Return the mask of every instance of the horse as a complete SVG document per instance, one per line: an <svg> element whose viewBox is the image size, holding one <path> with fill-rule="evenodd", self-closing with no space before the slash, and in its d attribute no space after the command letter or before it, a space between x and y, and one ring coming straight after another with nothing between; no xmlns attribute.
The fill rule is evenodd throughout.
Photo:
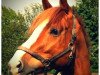
<svg viewBox="0 0 100 75"><path fill-rule="evenodd" d="M47 1L49 0L42 0L44 11L36 17L29 28L28 33L29 37L27 41L26 41L20 46L19 46L17 50L13 56L10 60L8 64L10 72L13 74L11 75L38 75L42 74L47 75L49 71L54 69L55 71L54 75L57 75L60 71L61 75L91 75L90 68L89 53L88 49L89 45L87 37L87 34L85 30L82 22L80 18L74 13L72 9L68 4L66 0L60 0L60 5L57 7L52 7L52 5Z"/></svg>

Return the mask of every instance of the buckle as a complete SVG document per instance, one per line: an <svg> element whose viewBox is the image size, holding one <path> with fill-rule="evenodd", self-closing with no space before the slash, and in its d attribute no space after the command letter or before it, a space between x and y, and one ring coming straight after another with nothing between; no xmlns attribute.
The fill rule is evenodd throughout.
<svg viewBox="0 0 100 75"><path fill-rule="evenodd" d="M49 67L51 63L50 60L47 59L42 62L45 67Z"/></svg>

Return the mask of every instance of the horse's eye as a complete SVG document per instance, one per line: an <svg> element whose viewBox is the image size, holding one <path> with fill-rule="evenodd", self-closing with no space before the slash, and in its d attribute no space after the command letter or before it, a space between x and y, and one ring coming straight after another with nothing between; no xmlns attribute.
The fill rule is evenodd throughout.
<svg viewBox="0 0 100 75"><path fill-rule="evenodd" d="M54 34L52 35L57 36L59 35L59 31L56 29L51 29L50 34Z"/></svg>

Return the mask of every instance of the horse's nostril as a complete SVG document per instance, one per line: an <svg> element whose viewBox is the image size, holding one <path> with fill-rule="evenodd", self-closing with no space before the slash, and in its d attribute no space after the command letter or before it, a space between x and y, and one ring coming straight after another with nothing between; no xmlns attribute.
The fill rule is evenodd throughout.
<svg viewBox="0 0 100 75"><path fill-rule="evenodd" d="M19 68L23 65L22 64L20 60L19 63L16 67Z"/></svg>
<svg viewBox="0 0 100 75"><path fill-rule="evenodd" d="M18 62L20 63L16 66L18 69L19 74L21 71L22 73L23 67L23 65L21 61Z"/></svg>

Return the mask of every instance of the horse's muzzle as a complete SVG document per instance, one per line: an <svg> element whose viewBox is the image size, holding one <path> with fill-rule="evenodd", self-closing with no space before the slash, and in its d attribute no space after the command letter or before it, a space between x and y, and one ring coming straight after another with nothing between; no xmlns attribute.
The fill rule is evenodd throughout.
<svg viewBox="0 0 100 75"><path fill-rule="evenodd" d="M14 66L10 63L8 63L8 66L10 75L20 75L18 74L21 73L23 70L23 64L20 60L16 65L17 66L12 67ZM15 74L15 73L16 73L17 74Z"/></svg>

